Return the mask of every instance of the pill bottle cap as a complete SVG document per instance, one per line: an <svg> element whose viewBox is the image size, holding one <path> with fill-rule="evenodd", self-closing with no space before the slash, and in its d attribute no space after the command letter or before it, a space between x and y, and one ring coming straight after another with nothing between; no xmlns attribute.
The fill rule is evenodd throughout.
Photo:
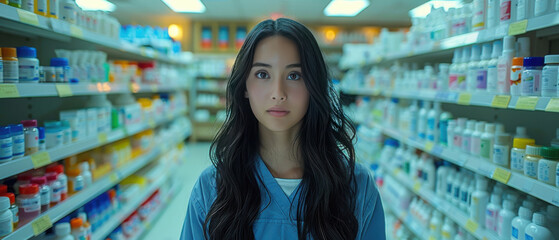
<svg viewBox="0 0 559 240"><path fill-rule="evenodd" d="M24 125L23 126L27 128L28 127L36 127L37 125L37 120L33 120L35 119L31 120L23 120L20 122Z"/></svg>
<svg viewBox="0 0 559 240"><path fill-rule="evenodd" d="M0 196L0 211L4 211L9 209L11 204L10 205L10 200L9 198L4 196Z"/></svg>
<svg viewBox="0 0 559 240"><path fill-rule="evenodd" d="M17 53L16 48L2 48L2 54L3 58L17 58Z"/></svg>
<svg viewBox="0 0 559 240"><path fill-rule="evenodd" d="M50 63L50 65L56 67L60 67L69 66L68 59L66 58L51 58Z"/></svg>
<svg viewBox="0 0 559 240"><path fill-rule="evenodd" d="M82 227L83 223L82 219L78 218L74 218L72 219L71 219L70 223L72 228L77 228Z"/></svg>
<svg viewBox="0 0 559 240"><path fill-rule="evenodd" d="M521 66L525 65L524 64L524 58L520 57L514 57L512 60L512 65Z"/></svg>
<svg viewBox="0 0 559 240"><path fill-rule="evenodd" d="M7 197L9 198L10 202L10 204L13 204L11 205L15 204L15 194L10 192L8 192L0 194L0 196Z"/></svg>
<svg viewBox="0 0 559 240"><path fill-rule="evenodd" d="M39 191L39 185L35 184L24 184L19 186L19 190L20 194L37 194Z"/></svg>
<svg viewBox="0 0 559 240"><path fill-rule="evenodd" d="M18 58L36 58L36 49L31 47L22 46L17 48L17 54Z"/></svg>
<svg viewBox="0 0 559 240"><path fill-rule="evenodd" d="M542 157L543 157L547 159L559 159L559 148L551 147L542 147L541 149L541 153Z"/></svg>
<svg viewBox="0 0 559 240"><path fill-rule="evenodd" d="M525 149L527 145L533 145L535 144L535 140L534 139L524 138L514 138L513 143L513 148Z"/></svg>
<svg viewBox="0 0 559 240"><path fill-rule="evenodd" d="M47 181L46 177L42 176L44 177L34 177L31 179L31 183L39 185L44 185L48 182Z"/></svg>
<svg viewBox="0 0 559 240"><path fill-rule="evenodd" d="M546 55L545 58L545 64L548 64L559 63L559 55Z"/></svg>
<svg viewBox="0 0 559 240"><path fill-rule="evenodd" d="M543 66L544 64L544 58L542 57L525 57L524 60L524 66L528 67L533 66Z"/></svg>
<svg viewBox="0 0 559 240"><path fill-rule="evenodd" d="M532 145L527 145L526 148L526 153L527 155L531 155L540 156L541 154L541 148L540 146Z"/></svg>

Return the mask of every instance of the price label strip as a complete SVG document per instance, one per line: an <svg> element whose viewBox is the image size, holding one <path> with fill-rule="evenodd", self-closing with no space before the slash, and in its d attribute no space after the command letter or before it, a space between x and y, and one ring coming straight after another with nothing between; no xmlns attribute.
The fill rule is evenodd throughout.
<svg viewBox="0 0 559 240"><path fill-rule="evenodd" d="M99 144L104 144L108 142L108 138L107 133L100 133L99 132L98 137Z"/></svg>
<svg viewBox="0 0 559 240"><path fill-rule="evenodd" d="M495 95L493 99L491 105L492 107L499 108L507 108L509 104L511 97L512 96L500 95Z"/></svg>
<svg viewBox="0 0 559 240"><path fill-rule="evenodd" d="M433 142L426 142L425 146L425 150L430 153L431 153L434 147L435 146Z"/></svg>
<svg viewBox="0 0 559 240"><path fill-rule="evenodd" d="M75 25L71 25L70 28L70 35L74 37L81 38L83 38L83 30L79 27Z"/></svg>
<svg viewBox="0 0 559 240"><path fill-rule="evenodd" d="M16 85L14 84L0 84L0 98L15 98L20 97L20 95Z"/></svg>
<svg viewBox="0 0 559 240"><path fill-rule="evenodd" d="M508 33L510 36L517 35L525 33L527 28L528 20L526 20L528 19L513 23L509 26L509 30Z"/></svg>
<svg viewBox="0 0 559 240"><path fill-rule="evenodd" d="M39 21L37 15L31 12L25 10L19 9L17 9L17 11L20 21L24 23L32 25L39 26Z"/></svg>
<svg viewBox="0 0 559 240"><path fill-rule="evenodd" d="M45 151L42 151L31 155L31 160L34 168L36 169L49 164L51 163L51 159L49 153Z"/></svg>
<svg viewBox="0 0 559 240"><path fill-rule="evenodd" d="M559 98L551 98L547 105L545 109L545 111L552 112L559 112Z"/></svg>
<svg viewBox="0 0 559 240"><path fill-rule="evenodd" d="M478 228L478 224L472 220L470 219L469 218L466 224L466 228L470 233L474 234Z"/></svg>
<svg viewBox="0 0 559 240"><path fill-rule="evenodd" d="M498 167L493 171L492 177L493 179L502 183L507 184L510 178L511 174L511 172L505 169Z"/></svg>
<svg viewBox="0 0 559 240"><path fill-rule="evenodd" d="M50 218L49 215L45 215L33 221L31 225L33 230L34 236L36 236L44 232L53 226Z"/></svg>
<svg viewBox="0 0 559 240"><path fill-rule="evenodd" d="M420 182L415 182L413 188L415 192L419 192L421 188L421 186Z"/></svg>
<svg viewBox="0 0 559 240"><path fill-rule="evenodd" d="M531 110L531 111L535 110L537 104L539 100L539 98L537 97L519 97L519 98L516 104L515 109L522 110Z"/></svg>
<svg viewBox="0 0 559 240"><path fill-rule="evenodd" d="M120 179L117 173L115 172L114 172L109 175L109 179L112 184L114 184L118 183Z"/></svg>
<svg viewBox="0 0 559 240"><path fill-rule="evenodd" d="M457 102L458 104L463 105L470 105L472 95L469 93L461 93L458 97Z"/></svg>
<svg viewBox="0 0 559 240"><path fill-rule="evenodd" d="M56 87L59 97L68 97L73 96L73 93L70 87L70 85L66 84L56 84Z"/></svg>

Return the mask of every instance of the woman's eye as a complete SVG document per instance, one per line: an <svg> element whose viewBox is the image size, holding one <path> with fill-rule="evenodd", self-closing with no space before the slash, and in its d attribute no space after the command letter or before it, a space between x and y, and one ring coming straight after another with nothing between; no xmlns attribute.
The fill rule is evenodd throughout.
<svg viewBox="0 0 559 240"><path fill-rule="evenodd" d="M264 79L268 78L268 74L265 72L257 72L255 75L256 77L260 79Z"/></svg>
<svg viewBox="0 0 559 240"><path fill-rule="evenodd" d="M299 80L301 77L302 76L298 73L291 73L288 75L288 79L291 80Z"/></svg>

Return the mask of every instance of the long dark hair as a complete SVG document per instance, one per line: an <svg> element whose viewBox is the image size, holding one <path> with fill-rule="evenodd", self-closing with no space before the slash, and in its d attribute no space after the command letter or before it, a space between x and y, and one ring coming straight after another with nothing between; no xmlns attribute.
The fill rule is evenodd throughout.
<svg viewBox="0 0 559 240"><path fill-rule="evenodd" d="M308 109L303 119L297 138L298 145L296 150L301 153L304 168L303 177L299 190L303 201L297 204L297 227L299 239L306 239L310 234L315 239L355 239L358 231L358 223L354 214L356 187L354 172L355 164L355 156L352 142L355 136L355 129L343 112L332 86L327 68L318 45L311 32L303 25L293 20L281 18L261 22L249 33L235 61L227 87L227 118L211 146L210 157L216 169L217 196L208 213L204 225L205 237L213 240L230 239L254 239L253 225L260 212L261 196L258 183L261 179L255 175L256 169L255 160L259 150L258 122L244 94L246 90L245 82L249 75L256 46L262 39L277 35L285 37L297 45L300 57L303 78L310 97Z"/></svg>

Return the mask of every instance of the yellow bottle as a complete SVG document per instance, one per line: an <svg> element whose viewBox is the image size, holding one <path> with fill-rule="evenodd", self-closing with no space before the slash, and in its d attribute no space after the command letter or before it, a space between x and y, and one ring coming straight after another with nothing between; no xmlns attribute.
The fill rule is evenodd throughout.
<svg viewBox="0 0 559 240"><path fill-rule="evenodd" d="M59 13L59 0L48 0L47 9L47 16L51 18L55 18L58 19Z"/></svg>

